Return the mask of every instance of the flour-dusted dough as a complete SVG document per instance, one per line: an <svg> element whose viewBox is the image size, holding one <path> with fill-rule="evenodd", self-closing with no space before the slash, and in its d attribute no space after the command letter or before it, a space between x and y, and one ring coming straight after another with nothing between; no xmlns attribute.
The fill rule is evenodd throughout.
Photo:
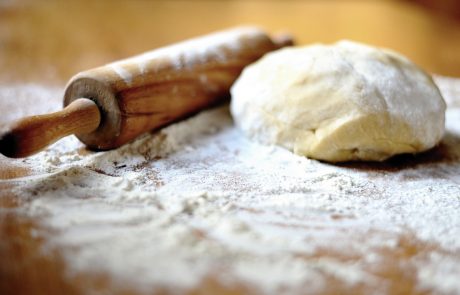
<svg viewBox="0 0 460 295"><path fill-rule="evenodd" d="M356 160L372 160L381 161L399 153L414 153L424 151L433 147L440 141L444 132L445 111L446 105L437 87L428 75L406 58L390 50L380 49L348 41L342 41L329 46L317 44L310 46L284 49L268 54L257 62L246 68L232 88L231 112L238 126L249 136L265 143L281 145L298 154L317 159L333 162Z"/></svg>

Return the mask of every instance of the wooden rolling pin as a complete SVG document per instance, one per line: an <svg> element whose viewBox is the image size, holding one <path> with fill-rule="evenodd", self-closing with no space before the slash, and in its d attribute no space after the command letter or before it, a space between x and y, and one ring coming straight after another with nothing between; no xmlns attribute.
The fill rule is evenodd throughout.
<svg viewBox="0 0 460 295"><path fill-rule="evenodd" d="M116 148L130 141L145 132L164 126L217 103L228 97L229 89L244 67L270 51L292 44L292 40L287 34L272 39L259 28L245 27L219 32L159 49L77 74L69 81L64 94L64 109L58 112L25 118L14 123L0 138L0 152L9 157L25 157L40 151L50 144L67 135L74 134L91 149L104 150Z"/></svg>

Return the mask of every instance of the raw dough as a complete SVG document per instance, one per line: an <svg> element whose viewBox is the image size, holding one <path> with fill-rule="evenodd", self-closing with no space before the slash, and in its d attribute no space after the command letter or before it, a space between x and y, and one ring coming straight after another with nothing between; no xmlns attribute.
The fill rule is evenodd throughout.
<svg viewBox="0 0 460 295"><path fill-rule="evenodd" d="M250 137L264 143L280 145L298 154L317 159L333 162L356 160L382 161L396 154L421 152L434 147L443 137L446 105L437 87L430 76L406 58L390 50L380 49L349 41L342 41L332 45L316 45L294 48L287 48L268 54L260 60L246 68L231 90L232 95L231 112L238 126Z"/></svg>

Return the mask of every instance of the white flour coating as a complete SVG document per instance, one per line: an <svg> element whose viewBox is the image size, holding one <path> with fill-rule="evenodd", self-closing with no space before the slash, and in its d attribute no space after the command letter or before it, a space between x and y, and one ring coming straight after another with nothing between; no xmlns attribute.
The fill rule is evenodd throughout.
<svg viewBox="0 0 460 295"><path fill-rule="evenodd" d="M149 291L163 289L179 292L198 287L203 280L212 278L224 286L243 285L253 292L291 294L308 291L313 294L326 290L332 280L344 288L360 287L368 294L389 294L392 281L384 276L386 271L395 272L402 281L413 280L417 291L441 294L460 294L460 274L460 95L460 80L437 79L448 104L446 134L441 148L424 155L401 158L406 164L400 166L396 161L380 164L351 164L343 166L330 165L295 155L281 148L263 146L249 141L233 125L226 107L206 111L186 121L173 125L114 151L80 155L75 151L83 146L75 138L68 138L24 162L35 166L40 175L12 181L32 216L41 216L44 224L55 231L47 237L47 248L62 248L70 276L80 273L108 273L114 278L113 285ZM416 249L415 253L405 252L405 248Z"/></svg>
<svg viewBox="0 0 460 295"><path fill-rule="evenodd" d="M0 123L6 123L27 116L58 111L58 110L62 109L62 91L61 87L51 87L49 86L45 87L31 83L29 84L20 84L16 85L12 84L8 85L0 84L1 113L0 118ZM28 108L31 104L31 99L33 99L33 108ZM10 110L7 112L2 110Z"/></svg>
<svg viewBox="0 0 460 295"><path fill-rule="evenodd" d="M122 78L124 82L128 85L131 85L132 83L133 77L131 73L122 66L119 64L111 64L109 67L121 78Z"/></svg>
<svg viewBox="0 0 460 295"><path fill-rule="evenodd" d="M205 64L211 61L220 61L225 62L235 57L235 53L241 51L242 47L245 46L251 49L252 43L242 39L243 32L248 36L252 35L257 36L264 32L255 27L242 27L238 29L234 29L213 33L207 36L194 38L178 43L153 50L124 60L108 64L120 78L124 80L130 86L133 80L132 71L125 69L137 64L140 73L145 73L147 68L154 66L161 60L167 59L174 63L176 70L190 68L198 64Z"/></svg>

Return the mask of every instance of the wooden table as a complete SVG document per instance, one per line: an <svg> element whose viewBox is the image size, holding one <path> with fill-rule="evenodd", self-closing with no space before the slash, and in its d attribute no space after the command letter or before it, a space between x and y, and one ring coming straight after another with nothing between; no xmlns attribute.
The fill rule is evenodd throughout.
<svg viewBox="0 0 460 295"><path fill-rule="evenodd" d="M68 78L77 72L189 37L240 24L257 24L272 32L289 31L295 36L299 44L318 42L331 42L345 38L393 48L403 53L429 71L445 75L460 76L460 23L432 14L420 7L402 2L384 1L172 1L24 1L0 2L0 89L6 90L10 85L33 83L53 90L55 94L62 90ZM12 185L0 184L0 294L79 294L94 290L125 294L136 293L132 290L109 290L105 276L95 278L83 275L69 281L64 275L66 267L58 251L45 255L39 250L45 239L33 236L34 229L41 227L40 221L22 215L20 198L13 193ZM0 100L0 124L25 115L41 113L59 108L61 97L41 97L34 100L27 98L16 99L13 91L10 98ZM11 160L0 156L0 179L16 178L31 174L31 169L20 160ZM400 273L396 271L386 274L391 283L393 294L415 293L412 280L399 280ZM227 294L239 294L245 290L226 288L209 283L194 291L193 294L215 294L218 290ZM404 249L408 253L394 253L388 256L395 261L420 250L424 246L405 241ZM332 283L331 294L335 292Z"/></svg>

